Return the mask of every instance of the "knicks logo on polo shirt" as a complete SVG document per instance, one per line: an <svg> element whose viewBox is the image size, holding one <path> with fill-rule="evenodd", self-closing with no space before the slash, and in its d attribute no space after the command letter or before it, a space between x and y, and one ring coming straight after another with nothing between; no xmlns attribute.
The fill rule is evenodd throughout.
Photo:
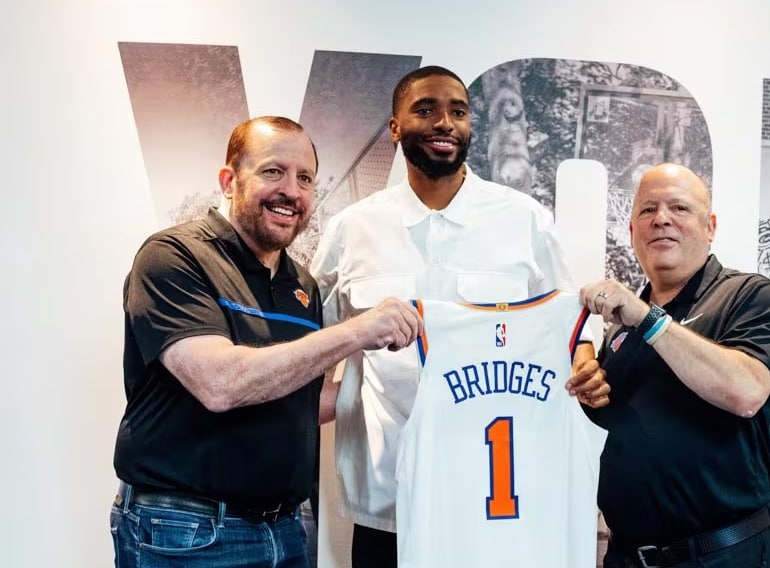
<svg viewBox="0 0 770 568"><path fill-rule="evenodd" d="M299 288L294 291L294 295L297 300L303 305L303 307L307 308L309 304L309 297L303 289Z"/></svg>

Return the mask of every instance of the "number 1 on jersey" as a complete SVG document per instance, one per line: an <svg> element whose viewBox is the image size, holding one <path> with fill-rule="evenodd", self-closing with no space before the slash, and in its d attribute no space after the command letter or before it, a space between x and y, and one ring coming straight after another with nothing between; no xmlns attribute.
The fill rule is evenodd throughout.
<svg viewBox="0 0 770 568"><path fill-rule="evenodd" d="M518 497L514 492L513 417L498 417L485 428L486 443L489 447L490 475L490 495L486 500L487 517L489 520L519 518Z"/></svg>

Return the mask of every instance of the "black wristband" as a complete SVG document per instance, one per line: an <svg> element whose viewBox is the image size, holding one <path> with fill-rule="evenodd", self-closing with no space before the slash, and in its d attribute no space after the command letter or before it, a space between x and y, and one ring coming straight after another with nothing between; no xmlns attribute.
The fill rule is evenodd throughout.
<svg viewBox="0 0 770 568"><path fill-rule="evenodd" d="M654 303L651 303L649 312L639 325L637 327L638 333L644 336L653 326L659 319L664 317L668 314L664 309Z"/></svg>

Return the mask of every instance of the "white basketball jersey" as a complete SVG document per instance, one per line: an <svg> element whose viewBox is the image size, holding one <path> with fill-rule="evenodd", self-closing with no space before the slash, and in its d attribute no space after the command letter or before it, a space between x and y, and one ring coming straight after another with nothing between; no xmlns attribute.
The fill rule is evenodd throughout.
<svg viewBox="0 0 770 568"><path fill-rule="evenodd" d="M397 468L397 533L399 568L459 568L503 566L515 568L592 568L596 566L598 450L589 440L588 428L595 428L563 386L571 374L571 360L578 337L588 315L579 304L576 294L554 291L522 302L478 305L436 301L414 301L424 318L425 332L417 342L423 365L416 401L399 441Z"/></svg>

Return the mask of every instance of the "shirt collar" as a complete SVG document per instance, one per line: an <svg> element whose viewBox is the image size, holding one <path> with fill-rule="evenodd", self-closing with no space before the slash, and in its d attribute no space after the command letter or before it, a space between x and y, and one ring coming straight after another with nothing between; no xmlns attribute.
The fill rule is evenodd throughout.
<svg viewBox="0 0 770 568"><path fill-rule="evenodd" d="M219 240L223 242L229 253L235 257L242 270L246 272L254 272L265 271L270 274L269 269L262 264L253 252L246 244L229 221L214 207L210 207L205 220ZM275 279L290 279L297 280L299 275L295 265L284 248L281 253Z"/></svg>
<svg viewBox="0 0 770 568"><path fill-rule="evenodd" d="M396 188L397 201L403 224L408 228L418 224L430 215L433 210L429 208L418 198L408 181L406 177ZM477 177L465 163L466 175L461 187L450 202L441 212L446 219L461 226L466 225L469 220L470 208L469 203L472 198Z"/></svg>
<svg viewBox="0 0 770 568"><path fill-rule="evenodd" d="M670 303L695 303L717 278L721 272L723 268L721 264L713 254L709 254L706 263L691 277L682 289ZM648 282L640 295L641 300L649 301L651 289L650 283Z"/></svg>

